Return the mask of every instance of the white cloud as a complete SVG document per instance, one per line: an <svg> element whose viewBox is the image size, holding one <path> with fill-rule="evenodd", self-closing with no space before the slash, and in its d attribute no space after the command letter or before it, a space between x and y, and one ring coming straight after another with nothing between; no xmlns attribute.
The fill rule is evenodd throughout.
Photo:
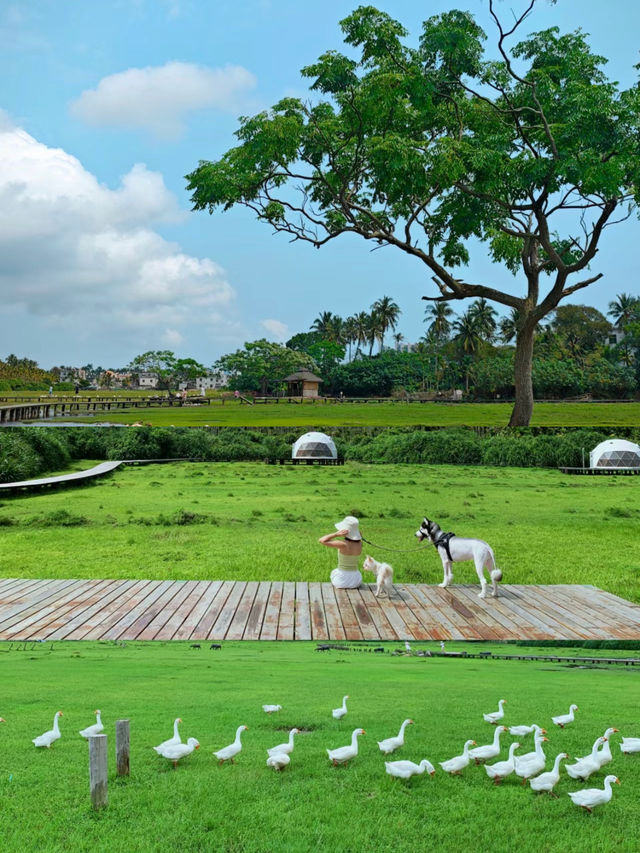
<svg viewBox="0 0 640 853"><path fill-rule="evenodd" d="M191 256L153 230L153 223L176 219L180 214L174 197L165 187L162 176L139 164L134 166L115 190L102 185L77 159L60 149L47 147L0 115L0 312L25 311L32 317L32 339L43 328L58 329L61 345L65 335L84 335L93 341L130 331L132 356L141 349L139 339L149 348L170 344L176 347L185 340L185 334L199 328L206 336L233 337L238 331L233 315L235 294L222 268L211 259Z"/></svg>
<svg viewBox="0 0 640 853"><path fill-rule="evenodd" d="M272 337L273 337L279 342L283 342L292 336L291 335L288 326L279 320L273 319L265 319L260 321L262 327L266 329Z"/></svg>
<svg viewBox="0 0 640 853"><path fill-rule="evenodd" d="M85 90L70 106L71 113L87 123L97 126L111 126L146 130L162 138L171 139L180 136L184 128L183 119L188 112L206 108L213 108L236 115L241 108L244 95L257 84L254 75L240 65L215 69L174 61L158 67L133 68L104 77L95 89Z"/></svg>

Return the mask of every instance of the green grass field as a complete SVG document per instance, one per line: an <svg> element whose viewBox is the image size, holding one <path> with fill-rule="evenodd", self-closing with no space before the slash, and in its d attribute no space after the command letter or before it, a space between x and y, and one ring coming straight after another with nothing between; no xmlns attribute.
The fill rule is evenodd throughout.
<svg viewBox="0 0 640 853"><path fill-rule="evenodd" d="M559 799L536 795L513 777L496 788L480 766L468 766L460 777L447 776L436 763L459 754L467 737L481 744L492 741L494 729L481 718L505 697L506 724L537 723L548 728L547 768L559 751L582 756L607 727L616 726L624 736L639 736L640 673L622 667L571 668L554 664L399 657L351 652L318 654L312 643L225 643L221 651L193 650L186 644L73 644L40 645L34 651L18 652L1 643L2 695L0 734L0 832L3 853L30 851L261 851L415 851L420 849L584 853L635 853L640 832L640 755L621 755L614 735L612 762L587 783L600 788L606 771L620 777L611 802L588 815L573 805L566 793L582 787L564 773L556 788ZM100 707L109 740L109 807L97 814L89 808L88 746L76 732L94 721L93 710ZM393 759L432 760L438 772L405 782L387 777L376 741L394 735L405 717L415 721ZM174 769L150 748L171 735L173 718L182 717L181 736L198 738L202 747ZM114 724L119 717L131 720L131 777L115 779ZM285 740L290 727L300 727L289 767L281 775L266 767L266 749ZM347 767L331 767L324 749L346 745L355 727L366 729L357 758ZM219 766L211 752L231 742L240 723L248 726L236 764ZM62 737L50 750L34 748L30 739L50 728L54 712L60 708ZM551 724L551 716L565 712L571 702L579 705L575 724L561 731ZM330 715L345 693L350 695L348 716L337 722ZM260 708L264 702L282 704L281 713L268 717ZM505 758L512 736L504 734L500 758ZM520 751L532 749L530 735Z"/></svg>
<svg viewBox="0 0 640 853"><path fill-rule="evenodd" d="M223 405L218 402L209 406L192 406L165 408L146 408L100 412L89 418L72 416L71 421L81 423L97 423L132 424L140 421L156 426L243 426L248 427L281 426L318 428L336 426L403 426L418 425L441 426L507 426L512 408L511 404L453 403L404 403L398 402L338 404L263 404L249 405L230 401ZM640 402L624 403L559 403L535 403L531 426L636 426L640 421Z"/></svg>
<svg viewBox="0 0 640 853"><path fill-rule="evenodd" d="M477 536L491 542L507 583L589 583L640 603L639 479L622 477L571 477L554 470L453 466L348 464L343 467L284 467L253 463L180 463L123 468L92 486L3 498L0 513L3 546L0 556L0 577L292 580L327 580L336 556L316 541L347 513L360 517L364 536L375 544L408 552L396 553L365 547L375 556L393 564L396 582L440 583L442 567L433 547L420 547L413 534L425 513L459 535ZM474 582L473 566L457 567L457 582Z"/></svg>

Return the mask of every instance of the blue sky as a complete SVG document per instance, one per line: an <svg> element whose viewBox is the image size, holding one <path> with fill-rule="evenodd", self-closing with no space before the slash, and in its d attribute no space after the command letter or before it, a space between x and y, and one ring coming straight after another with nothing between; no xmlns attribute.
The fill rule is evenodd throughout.
<svg viewBox="0 0 640 853"><path fill-rule="evenodd" d="M430 276L421 264L391 249L373 252L365 242L351 237L318 250L277 236L242 209L217 214L191 213L183 176L202 159L215 159L233 145L238 115L255 113L288 94L304 95L307 90L298 70L328 49L343 48L338 22L359 3L328 0L320 4L273 0L5 0L0 11L0 358L11 352L36 358L41 365L94 363L118 368L146 349L168 348L211 365L220 355L261 336L280 341L308 327L323 309L345 316L367 309L382 295L394 297L403 312L397 329L414 342L425 332L423 294L435 295ZM636 81L640 5L634 0L559 0L556 6L541 1L526 25L526 32L557 24L563 31L583 27L594 50L609 58L607 74L626 88ZM604 311L616 292L640 293L636 254L640 224L635 218L607 232L592 270L606 273L602 280L577 296ZM469 8L489 34L488 0L391 0L377 3L416 35L424 18L450 8ZM469 279L517 289L510 275L489 263L481 246L464 274ZM504 0L502 14L522 8L522 0Z"/></svg>

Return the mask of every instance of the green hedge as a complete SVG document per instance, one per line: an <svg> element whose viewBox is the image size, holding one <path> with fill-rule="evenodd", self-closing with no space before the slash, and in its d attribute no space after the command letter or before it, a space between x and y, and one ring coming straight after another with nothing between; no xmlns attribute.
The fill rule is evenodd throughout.
<svg viewBox="0 0 640 853"><path fill-rule="evenodd" d="M290 456L292 443L299 437L299 431L287 428L263 429L222 428L218 429L174 428L64 428L26 427L0 430L0 481L8 482L35 477L44 472L63 468L73 459L139 459L194 458L210 461L248 461ZM612 435L605 429L494 429L453 428L449 429L389 428L366 429L341 427L332 432L340 454L349 460L371 463L457 464L522 467L579 467L596 444ZM640 443L640 428L620 428L615 435Z"/></svg>

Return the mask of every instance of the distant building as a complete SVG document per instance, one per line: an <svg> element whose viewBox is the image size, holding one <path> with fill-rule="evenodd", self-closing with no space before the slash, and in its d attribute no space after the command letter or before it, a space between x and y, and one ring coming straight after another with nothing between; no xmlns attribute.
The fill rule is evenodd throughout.
<svg viewBox="0 0 640 853"><path fill-rule="evenodd" d="M403 341L395 344L395 351L400 352L408 353L415 352L417 348L417 343L412 343Z"/></svg>
<svg viewBox="0 0 640 853"><path fill-rule="evenodd" d="M157 388L158 384L158 376L156 373L148 372L142 372L138 374L138 388L143 389L148 388L153 389Z"/></svg>
<svg viewBox="0 0 640 853"><path fill-rule="evenodd" d="M195 381L195 387L199 390L217 390L228 386L229 380L229 375L222 371L209 373L205 376L197 377Z"/></svg>
<svg viewBox="0 0 640 853"><path fill-rule="evenodd" d="M59 369L59 374L60 378L59 381L64 382L73 382L86 380L87 374L85 369L77 367L65 366L61 366Z"/></svg>

